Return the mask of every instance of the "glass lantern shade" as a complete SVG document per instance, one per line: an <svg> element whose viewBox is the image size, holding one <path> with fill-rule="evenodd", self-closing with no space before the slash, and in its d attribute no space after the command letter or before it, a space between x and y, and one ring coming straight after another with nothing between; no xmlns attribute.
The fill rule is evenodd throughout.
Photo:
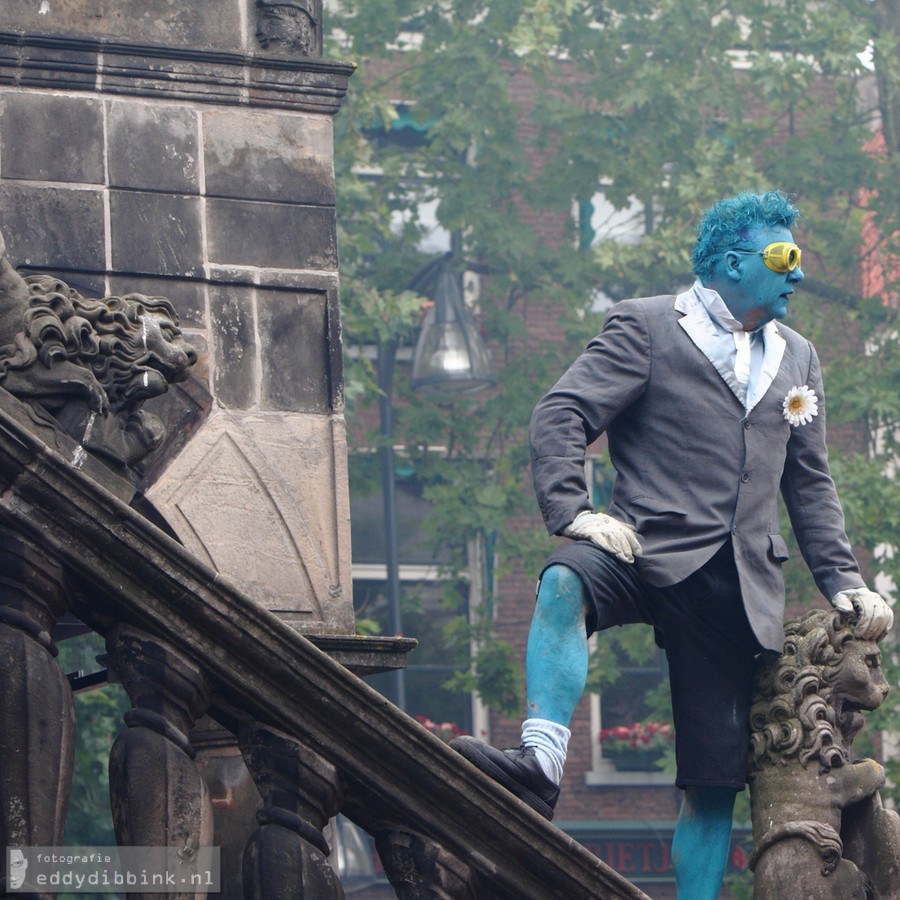
<svg viewBox="0 0 900 900"><path fill-rule="evenodd" d="M446 393L460 394L473 393L495 384L489 353L480 335L476 321L465 305L459 283L448 265L444 264L439 271L434 304L425 317L416 346L413 363L412 382L414 388L425 388Z"/></svg>

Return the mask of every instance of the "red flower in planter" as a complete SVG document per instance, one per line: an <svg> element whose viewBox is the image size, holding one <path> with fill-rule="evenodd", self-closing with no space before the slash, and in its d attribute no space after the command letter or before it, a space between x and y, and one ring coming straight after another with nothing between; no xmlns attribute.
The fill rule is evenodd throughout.
<svg viewBox="0 0 900 900"><path fill-rule="evenodd" d="M602 744L612 750L629 747L640 750L656 750L664 748L674 739L674 730L669 723L653 722L636 722L629 726L622 725L601 729L599 737Z"/></svg>

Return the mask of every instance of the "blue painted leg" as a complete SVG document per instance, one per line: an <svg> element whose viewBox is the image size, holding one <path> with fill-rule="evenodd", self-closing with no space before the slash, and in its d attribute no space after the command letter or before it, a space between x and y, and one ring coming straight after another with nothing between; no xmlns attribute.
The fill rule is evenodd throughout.
<svg viewBox="0 0 900 900"><path fill-rule="evenodd" d="M580 578L566 566L552 566L543 575L528 640L526 664L528 699L528 716L523 724L522 745L519 749L497 750L470 736L463 736L453 740L450 745L476 766L548 819L552 818L559 795L559 786L569 735L568 724L584 689L587 674L588 658L585 622L585 596Z"/></svg>
<svg viewBox="0 0 900 900"><path fill-rule="evenodd" d="M703 787L689 787L686 791L673 838L672 851L679 900L717 900L723 879L730 846L733 810L736 792L733 788Z"/></svg>
<svg viewBox="0 0 900 900"><path fill-rule="evenodd" d="M588 668L588 653L585 623L586 601L583 584L576 573L561 564L548 568L542 578L528 640L526 662L528 717L543 718L567 727L584 689Z"/></svg>

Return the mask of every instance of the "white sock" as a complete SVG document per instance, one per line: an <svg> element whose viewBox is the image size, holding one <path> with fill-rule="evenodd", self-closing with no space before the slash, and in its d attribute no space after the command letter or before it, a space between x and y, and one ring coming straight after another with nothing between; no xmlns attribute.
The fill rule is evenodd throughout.
<svg viewBox="0 0 900 900"><path fill-rule="evenodd" d="M524 721L522 728L522 745L534 748L537 760L547 777L555 784L560 784L567 753L567 745L572 732L564 725L540 718L529 718Z"/></svg>

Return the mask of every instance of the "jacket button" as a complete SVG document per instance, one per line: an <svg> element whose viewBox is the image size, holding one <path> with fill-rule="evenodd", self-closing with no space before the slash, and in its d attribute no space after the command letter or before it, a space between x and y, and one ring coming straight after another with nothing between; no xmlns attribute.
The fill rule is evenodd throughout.
<svg viewBox="0 0 900 900"><path fill-rule="evenodd" d="M750 476L749 473L745 472L741 474L741 481L742 483L746 483L750 480Z"/></svg>
<svg viewBox="0 0 900 900"><path fill-rule="evenodd" d="M743 427L748 430L751 426L751 424L748 418L743 419Z"/></svg>

